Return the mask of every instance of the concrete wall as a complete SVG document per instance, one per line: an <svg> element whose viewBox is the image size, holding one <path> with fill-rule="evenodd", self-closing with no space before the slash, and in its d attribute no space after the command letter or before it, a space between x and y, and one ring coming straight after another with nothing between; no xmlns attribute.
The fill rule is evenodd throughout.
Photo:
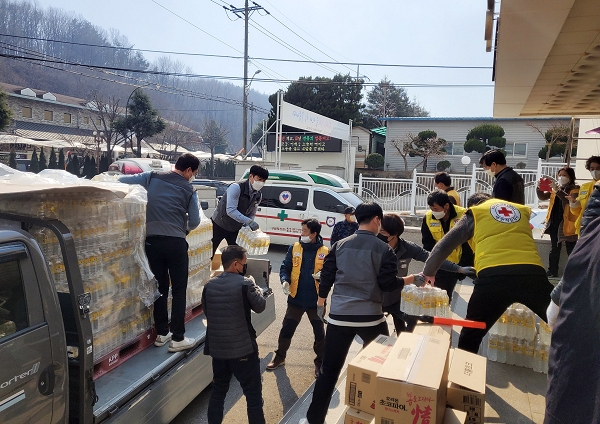
<svg viewBox="0 0 600 424"><path fill-rule="evenodd" d="M451 142L462 144L466 141L466 136L469 130L481 124L490 123L498 124L504 128L507 145L514 143L527 143L526 156L507 156L507 164L514 167L518 162L525 162L528 170L537 168L538 152L545 144L545 139L536 131L525 124L529 122L533 123L544 131L559 120L555 119L504 119L482 118L399 118L387 120L386 153L386 170L395 171L403 171L405 168L403 159L389 142L395 140L404 141L409 133L415 135L424 130L434 130L439 137ZM460 161L465 154L449 155L442 157L431 158L428 162L428 171L434 172L439 161L448 160L452 165L452 173L463 173L465 168ZM418 157L408 159L408 171L412 170L422 159ZM477 163L481 155L475 152L467 154L471 159L471 164ZM571 123L569 119L559 119L567 125ZM560 162L561 158L554 158L550 160ZM417 170L422 171L421 166Z"/></svg>

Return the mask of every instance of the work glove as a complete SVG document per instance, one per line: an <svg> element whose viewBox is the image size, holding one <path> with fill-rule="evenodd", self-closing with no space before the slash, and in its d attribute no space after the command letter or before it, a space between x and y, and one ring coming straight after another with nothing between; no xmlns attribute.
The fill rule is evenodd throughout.
<svg viewBox="0 0 600 424"><path fill-rule="evenodd" d="M421 273L413 275L414 279L413 280L413 284L414 284L418 287L420 287L424 285L427 281L427 277L425 276Z"/></svg>
<svg viewBox="0 0 600 424"><path fill-rule="evenodd" d="M251 281L252 281L253 284L256 284L255 278L251 275L246 276L244 277L248 279Z"/></svg>
<svg viewBox="0 0 600 424"><path fill-rule="evenodd" d="M253 219L248 225L252 231L255 231L259 229L259 225Z"/></svg>
<svg viewBox="0 0 600 424"><path fill-rule="evenodd" d="M546 312L547 316L547 323L550 328L554 328L553 327L556 321L560 308L555 302L551 300Z"/></svg>
<svg viewBox="0 0 600 424"><path fill-rule="evenodd" d="M326 310L326 304L325 304L322 306L317 305L317 314L319 318L320 318L322 322L326 322L325 318Z"/></svg>
<svg viewBox="0 0 600 424"><path fill-rule="evenodd" d="M320 279L321 271L318 272L314 274L312 274L312 276L315 280L320 281Z"/></svg>
<svg viewBox="0 0 600 424"><path fill-rule="evenodd" d="M291 292L290 291L290 286L289 282L285 281L283 281L282 284L282 290L284 294L284 295L289 296Z"/></svg>
<svg viewBox="0 0 600 424"><path fill-rule="evenodd" d="M476 271L474 267L468 266L464 267L459 267L458 272L458 273L463 274L469 276L474 276L476 275Z"/></svg>

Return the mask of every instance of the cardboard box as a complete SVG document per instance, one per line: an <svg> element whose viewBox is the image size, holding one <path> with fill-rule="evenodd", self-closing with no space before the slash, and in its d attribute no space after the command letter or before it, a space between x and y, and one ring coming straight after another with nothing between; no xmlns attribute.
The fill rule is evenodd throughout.
<svg viewBox="0 0 600 424"><path fill-rule="evenodd" d="M211 270L218 270L221 266L221 257L222 253L220 249L217 248L213 257L211 264Z"/></svg>
<svg viewBox="0 0 600 424"><path fill-rule="evenodd" d="M451 357L449 369L447 395L447 403L450 407L467 413L467 423L472 424L480 424L484 423L485 405L486 375L487 361L485 357L478 355L459 349L451 349Z"/></svg>
<svg viewBox="0 0 600 424"><path fill-rule="evenodd" d="M344 424L375 424L375 419L374 415L369 414L365 412L349 407L347 407L345 415Z"/></svg>
<svg viewBox="0 0 600 424"><path fill-rule="evenodd" d="M375 410L375 405L377 374L383 365L397 339L388 336L380 335L372 342L361 351L357 355L348 365L347 370L345 397L345 404L351 407L367 413L374 414Z"/></svg>
<svg viewBox="0 0 600 424"><path fill-rule="evenodd" d="M376 423L419 423L442 423L446 407L446 395L448 364L448 357L450 342L448 337L434 337L411 333L401 333L379 373L377 378L376 403Z"/></svg>
<svg viewBox="0 0 600 424"><path fill-rule="evenodd" d="M452 326L423 323L419 323L414 327L413 333L416 334L425 335L435 337L447 337L451 340L452 330Z"/></svg>
<svg viewBox="0 0 600 424"><path fill-rule="evenodd" d="M468 413L449 408L446 408L442 424L465 424L467 418L467 414Z"/></svg>

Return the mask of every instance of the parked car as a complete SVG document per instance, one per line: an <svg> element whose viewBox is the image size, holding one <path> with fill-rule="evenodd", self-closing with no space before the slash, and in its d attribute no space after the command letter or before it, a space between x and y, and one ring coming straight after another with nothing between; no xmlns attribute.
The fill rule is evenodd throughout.
<svg viewBox="0 0 600 424"><path fill-rule="evenodd" d="M262 190L262 199L256 215L256 221L264 232L270 235L272 244L288 245L297 240L301 231L300 222L308 218L317 218L322 225L321 235L328 246L334 224L345 219L343 212L347 206L355 207L364 201L356 195L346 181L334 175L323 173L307 171L270 171L268 180ZM248 177L250 171L246 171L243 178Z"/></svg>
<svg viewBox="0 0 600 424"><path fill-rule="evenodd" d="M162 171L167 172L172 170L172 164L166 160L145 158L128 158L124 159L119 159L111 164L107 172L110 175L115 175L126 174L124 175L135 174L150 171Z"/></svg>
<svg viewBox="0 0 600 424"><path fill-rule="evenodd" d="M213 187L216 189L216 197L221 198L225 193L227 189L231 183L216 180L200 179L196 179L192 181L193 186L194 185Z"/></svg>

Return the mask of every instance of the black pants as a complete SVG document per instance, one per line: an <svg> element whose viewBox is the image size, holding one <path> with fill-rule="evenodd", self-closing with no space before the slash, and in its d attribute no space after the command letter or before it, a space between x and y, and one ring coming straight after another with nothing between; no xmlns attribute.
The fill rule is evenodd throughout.
<svg viewBox="0 0 600 424"><path fill-rule="evenodd" d="M562 246L562 242L558 242L558 236L557 231L550 232L551 244L551 249L549 255L549 264L548 271L553 274L557 275L559 266L561 250ZM565 244L567 255L568 257L574 248L576 242L570 242L566 241Z"/></svg>
<svg viewBox="0 0 600 424"><path fill-rule="evenodd" d="M518 302L528 307L543 320L547 321L546 310L550 301L550 297L553 287L545 275L537 274L533 275L511 275L484 277L476 279L474 289L469 301L466 319L486 322L486 330L463 328L459 337L458 348L472 352L477 353L481 342L489 330L511 304Z"/></svg>
<svg viewBox="0 0 600 424"><path fill-rule="evenodd" d="M236 241L238 233L238 231L232 232L228 231L224 229L218 225L212 220L213 226L213 235L212 239L213 249L213 257L216 250L223 239L225 239L228 245L236 245Z"/></svg>
<svg viewBox="0 0 600 424"><path fill-rule="evenodd" d="M168 302L169 282L171 283L172 293L171 329L173 341L183 341L185 330L185 323L186 293L188 277L188 243L184 238L163 236L148 236L144 244L150 267L158 282L158 288L161 295L154 303L154 320L158 335L167 335L169 331L168 322Z"/></svg>
<svg viewBox="0 0 600 424"><path fill-rule="evenodd" d="M403 319L404 313L400 309L400 301L390 305L384 306L382 308L384 313L391 314L393 319L396 335L407 330L407 326L405 320Z"/></svg>
<svg viewBox="0 0 600 424"><path fill-rule="evenodd" d="M350 347L357 334L364 342L364 347L376 338L379 334L389 335L387 322L383 322L375 326L369 327L345 327L328 324L326 333L325 352L321 371L316 381L311 404L307 413L307 419L310 424L320 424L324 423L330 401Z"/></svg>
<svg viewBox="0 0 600 424"><path fill-rule="evenodd" d="M455 273L442 270L438 270L435 276L435 281L434 286L446 290L450 301L452 298L452 294L459 278L462 274Z"/></svg>
<svg viewBox="0 0 600 424"><path fill-rule="evenodd" d="M208 407L207 416L209 424L220 424L223 420L225 398L228 391L232 374L239 381L246 399L248 420L249 424L265 424L265 419L263 409L262 384L260 370L260 362L257 352L241 358L227 360L214 358L212 360L213 372L213 384Z"/></svg>

